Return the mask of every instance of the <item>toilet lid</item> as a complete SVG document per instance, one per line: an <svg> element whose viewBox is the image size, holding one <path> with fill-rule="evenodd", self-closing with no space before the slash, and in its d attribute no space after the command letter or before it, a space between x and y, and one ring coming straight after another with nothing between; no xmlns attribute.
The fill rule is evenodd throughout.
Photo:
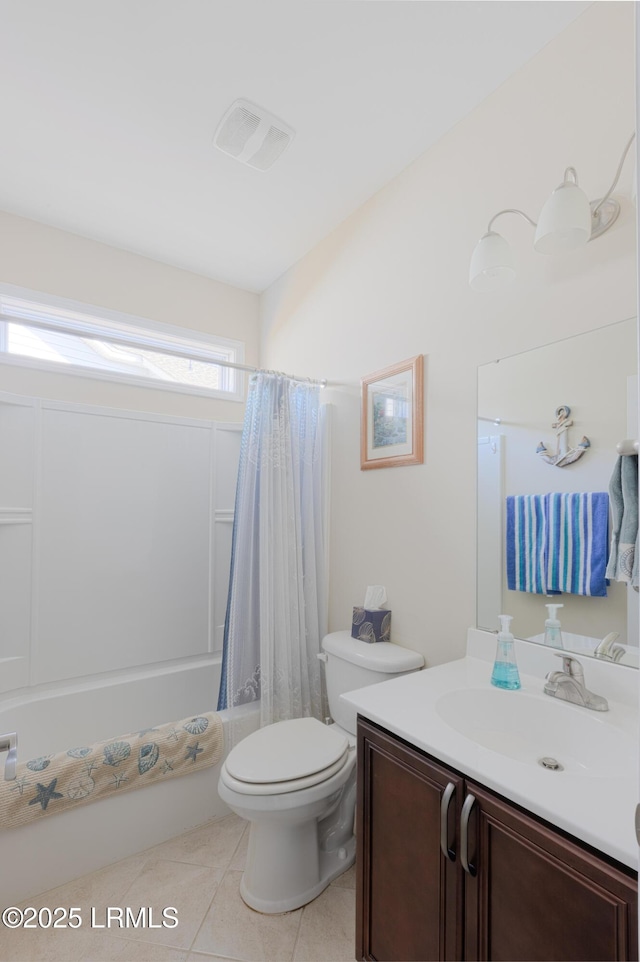
<svg viewBox="0 0 640 962"><path fill-rule="evenodd" d="M282 796L291 795L319 784L328 782L335 775L339 774L345 770L350 773L355 762L355 749L348 749L336 763L321 771L305 777L285 781L265 783L253 783L237 779L231 776L226 768L226 763L223 763L220 773L220 781L228 788L242 795L264 796L277 795Z"/></svg>
<svg viewBox="0 0 640 962"><path fill-rule="evenodd" d="M225 763L227 771L234 779L255 784L280 783L305 778L325 770L341 761L348 749L348 739L333 726L327 726L313 718L303 718L276 723L260 729L241 741L229 754Z"/></svg>

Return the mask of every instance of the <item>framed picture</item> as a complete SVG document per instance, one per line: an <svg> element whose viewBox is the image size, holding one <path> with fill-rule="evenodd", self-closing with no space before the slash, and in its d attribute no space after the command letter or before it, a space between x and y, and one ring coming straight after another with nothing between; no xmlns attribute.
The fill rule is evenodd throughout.
<svg viewBox="0 0 640 962"><path fill-rule="evenodd" d="M361 379L361 470L423 463L423 380L424 358L422 354L392 366Z"/></svg>

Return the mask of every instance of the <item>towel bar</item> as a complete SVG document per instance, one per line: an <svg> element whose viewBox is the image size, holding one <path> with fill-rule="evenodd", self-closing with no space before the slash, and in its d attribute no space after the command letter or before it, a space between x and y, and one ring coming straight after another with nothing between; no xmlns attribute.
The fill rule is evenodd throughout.
<svg viewBox="0 0 640 962"><path fill-rule="evenodd" d="M640 441L632 439L625 439L616 444L616 450L619 455L638 455L640 448Z"/></svg>
<svg viewBox="0 0 640 962"><path fill-rule="evenodd" d="M17 732L13 732L0 735L0 752L8 752L4 768L4 781L14 780L16 777L17 751Z"/></svg>

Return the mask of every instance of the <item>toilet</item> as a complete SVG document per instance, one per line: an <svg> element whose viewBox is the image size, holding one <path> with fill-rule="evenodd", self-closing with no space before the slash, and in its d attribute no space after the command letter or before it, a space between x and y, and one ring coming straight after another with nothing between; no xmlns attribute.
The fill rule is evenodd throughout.
<svg viewBox="0 0 640 962"><path fill-rule="evenodd" d="M356 711L340 699L340 694L419 670L425 664L420 654L388 642L370 644L353 638L347 630L327 634L318 657L325 662L325 676L332 723L327 725L311 717L278 722L252 733L231 750L222 767L217 791L230 809L251 823L246 865L240 887L242 898L251 908L268 915L293 910L312 900L353 863L355 856L354 820L356 787Z"/></svg>

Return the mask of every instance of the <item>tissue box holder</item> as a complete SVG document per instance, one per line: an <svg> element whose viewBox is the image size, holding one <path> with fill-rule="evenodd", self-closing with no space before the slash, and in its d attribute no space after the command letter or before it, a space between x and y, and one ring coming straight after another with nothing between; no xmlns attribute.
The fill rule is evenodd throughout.
<svg viewBox="0 0 640 962"><path fill-rule="evenodd" d="M353 612L351 637L370 643L390 641L391 617L391 610L381 609L372 610L361 607L354 607Z"/></svg>

